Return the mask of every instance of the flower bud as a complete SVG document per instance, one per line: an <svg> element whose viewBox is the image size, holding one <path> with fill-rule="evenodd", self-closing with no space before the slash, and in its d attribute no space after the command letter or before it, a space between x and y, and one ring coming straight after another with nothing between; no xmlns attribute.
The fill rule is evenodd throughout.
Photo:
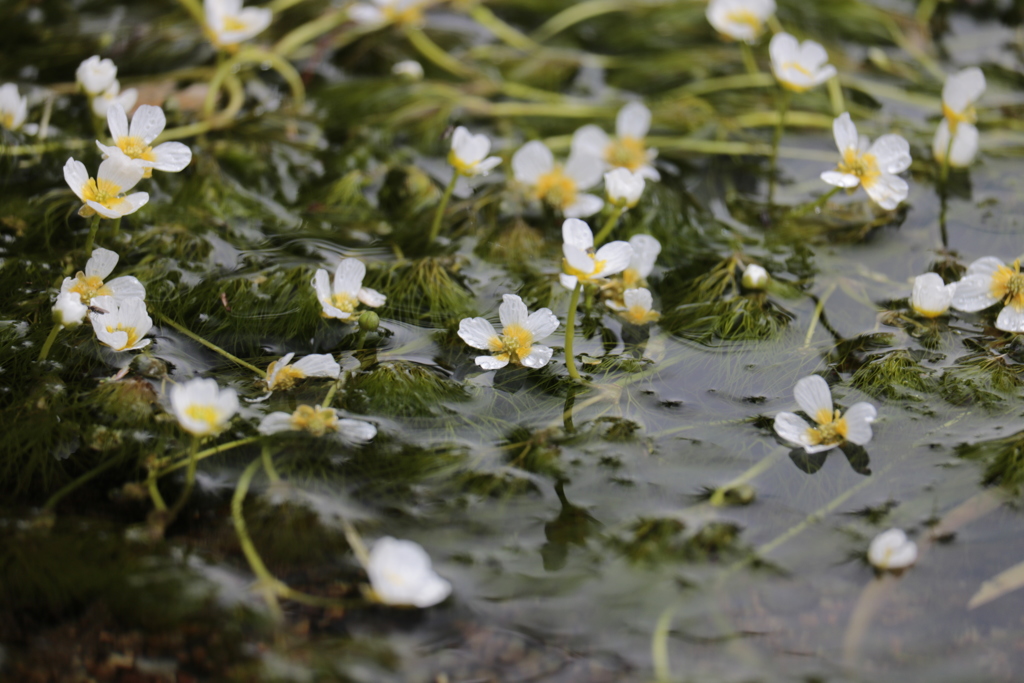
<svg viewBox="0 0 1024 683"><path fill-rule="evenodd" d="M394 75L410 81L421 81L424 77L424 70L422 65L416 60L404 60L394 64L391 71Z"/></svg>
<svg viewBox="0 0 1024 683"><path fill-rule="evenodd" d="M379 316L373 311L366 310L361 313L358 320L361 329L367 332L375 332L379 326Z"/></svg>
<svg viewBox="0 0 1024 683"><path fill-rule="evenodd" d="M634 173L624 168L617 168L604 175L606 192L611 203L619 207L631 208L635 207L643 193L645 186L645 179L638 173Z"/></svg>
<svg viewBox="0 0 1024 683"><path fill-rule="evenodd" d="M767 287L770 277L768 273L762 266L751 263L746 266L742 278L742 284L745 288L753 290L762 290Z"/></svg>
<svg viewBox="0 0 1024 683"><path fill-rule="evenodd" d="M52 309L54 321L66 328L77 326L83 322L88 311L88 307L82 303L80 294L76 292L64 292L59 295Z"/></svg>

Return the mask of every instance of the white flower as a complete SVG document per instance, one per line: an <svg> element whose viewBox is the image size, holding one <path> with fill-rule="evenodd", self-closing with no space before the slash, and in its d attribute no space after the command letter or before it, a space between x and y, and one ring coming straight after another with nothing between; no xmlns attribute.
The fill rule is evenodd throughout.
<svg viewBox="0 0 1024 683"><path fill-rule="evenodd" d="M844 415L838 410L834 410L829 387L824 379L815 374L798 380L794 390L795 399L802 409L818 425L814 427L792 412L779 412L775 419L774 430L784 440L803 447L808 454L826 451L845 442L866 445L872 438L871 424L878 415L874 406L865 402L859 402L850 407Z"/></svg>
<svg viewBox="0 0 1024 683"><path fill-rule="evenodd" d="M290 389L297 380L309 377L319 377L339 379L341 370L340 366L330 354L311 354L292 364L291 361L295 354L290 352L280 359L271 363L267 369L266 384L270 391Z"/></svg>
<svg viewBox="0 0 1024 683"><path fill-rule="evenodd" d="M914 311L923 317L934 318L945 314L950 307L957 287L956 283L946 285L941 276L935 273L926 273L916 277L914 281L911 299L911 305Z"/></svg>
<svg viewBox="0 0 1024 683"><path fill-rule="evenodd" d="M651 292L645 288L626 289L623 294L623 305L609 299L606 303L610 308L618 312L629 322L635 325L643 325L660 319L660 314L652 309L653 305L653 298Z"/></svg>
<svg viewBox="0 0 1024 683"><path fill-rule="evenodd" d="M909 187L905 180L895 175L906 170L911 164L909 143L901 135L889 134L879 137L872 145L866 136L858 137L857 130L848 113L844 113L833 121L834 138L841 155L841 160L836 170L822 173L821 177L827 184L849 189L862 185L871 199L884 209L893 210L908 196Z"/></svg>
<svg viewBox="0 0 1024 683"><path fill-rule="evenodd" d="M106 91L115 83L117 68L110 59L103 59L95 55L81 62L76 71L76 80L87 94L93 97L97 96Z"/></svg>
<svg viewBox="0 0 1024 683"><path fill-rule="evenodd" d="M764 31L765 23L776 11L776 6L774 0L710 0L706 11L706 15L709 22L716 30L734 40L740 40L750 43L754 43Z"/></svg>
<svg viewBox="0 0 1024 683"><path fill-rule="evenodd" d="M634 252L628 242L617 241L606 244L595 252L593 234L588 224L579 219L571 218L564 221L562 228L563 238L563 271L560 275L560 283L569 290L574 289L579 281L585 284L597 283L608 276L624 271L629 265Z"/></svg>
<svg viewBox="0 0 1024 683"><path fill-rule="evenodd" d="M381 307L386 301L386 296L372 289L361 286L366 272L365 265L357 259L347 257L339 263L335 272L332 285L327 271L322 269L317 271L312 281L318 298L323 308L322 316L329 318L349 319L360 303L370 307Z"/></svg>
<svg viewBox="0 0 1024 683"><path fill-rule="evenodd" d="M458 334L469 345L475 348L490 351L493 355L476 357L476 364L486 370L494 370L504 367L510 363L519 364L531 368L540 368L548 363L553 353L551 348L535 343L552 334L560 326L557 318L547 307L530 314L520 296L506 293L499 308L499 317L503 328L500 336L489 321L480 317L463 319L460 323Z"/></svg>
<svg viewBox="0 0 1024 683"><path fill-rule="evenodd" d="M96 179L90 177L86 168L81 162L69 158L64 167L64 176L67 183L74 192L84 203L78 214L87 217L97 213L106 218L117 218L133 213L146 204L149 198L148 193L138 192L125 196L121 195L135 186L143 177L144 169L135 165L123 154L119 153L101 162Z"/></svg>
<svg viewBox="0 0 1024 683"><path fill-rule="evenodd" d="M660 180L660 174L652 164L658 153L656 149L646 149L645 139L649 131L652 117L650 110L641 102L631 102L620 109L616 118L616 137L612 138L600 127L592 124L581 127L574 133L572 141L572 154L591 158L596 157L603 162L604 170L622 167L639 174L644 178L655 181Z"/></svg>
<svg viewBox="0 0 1024 683"><path fill-rule="evenodd" d="M913 565L919 553L916 544L908 539L904 531L894 528L877 535L870 544L868 552L868 559L873 566L881 570L901 570Z"/></svg>
<svg viewBox="0 0 1024 683"><path fill-rule="evenodd" d="M585 217L595 214L603 208L604 202L600 197L580 192L595 186L600 181L603 170L601 162L593 156L572 152L565 166L556 164L552 153L542 141L532 141L527 143L513 155L511 162L515 180L527 187L532 196L547 203L568 217Z"/></svg>
<svg viewBox="0 0 1024 683"><path fill-rule="evenodd" d="M87 262L84 272L80 270L74 278L65 278L61 286L60 294L78 294L83 304L87 305L97 296L112 297L119 301L131 298L145 299L146 291L141 282L133 276L123 276L104 282L118 263L119 257L117 253L103 248L96 248Z"/></svg>
<svg viewBox="0 0 1024 683"><path fill-rule="evenodd" d="M378 540L370 551L366 570L375 595L380 602L391 605L424 608L435 605L446 599L451 592L451 584L433 571L430 557L422 547L415 542L385 537Z"/></svg>
<svg viewBox="0 0 1024 683"><path fill-rule="evenodd" d="M234 389L228 388L221 389L215 380L196 378L176 385L171 388L170 397L173 413L184 430L196 436L205 436L219 433L237 412L239 407L238 397Z"/></svg>
<svg viewBox="0 0 1024 683"><path fill-rule="evenodd" d="M632 250L632 254L629 264L622 274L623 284L625 289L637 288L645 284L647 276L652 272L658 256L662 248L659 241L652 236L644 234L632 236L628 242Z"/></svg>
<svg viewBox="0 0 1024 683"><path fill-rule="evenodd" d="M748 289L755 290L762 290L766 288L770 278L768 272L761 266L757 264L751 263L745 267L741 281L743 286Z"/></svg>
<svg viewBox="0 0 1024 683"><path fill-rule="evenodd" d="M394 64L391 71L394 75L403 77L415 81L421 81L424 77L424 70L422 65L417 60L403 60Z"/></svg>
<svg viewBox="0 0 1024 683"><path fill-rule="evenodd" d="M970 67L948 77L944 85L942 93L944 119L940 122L933 139L933 157L940 163L945 162L948 150L949 158L948 162L951 167L963 168L971 164L978 150L979 144L979 132L975 125L977 118L974 104L982 95L986 87L986 82L983 72L976 67Z"/></svg>
<svg viewBox="0 0 1024 683"><path fill-rule="evenodd" d="M769 46L772 69L776 77L782 86L794 92L804 92L832 78L837 72L834 66L828 64L828 54L820 44L810 39L801 43L793 36L787 33L778 33L772 37Z"/></svg>
<svg viewBox="0 0 1024 683"><path fill-rule="evenodd" d="M150 145L164 129L166 122L165 114L160 107L149 105L141 105L133 115L130 128L125 110L120 104L114 103L109 109L107 114L108 124L115 146L107 146L97 141L97 145L107 158L122 153L136 165L144 169L144 177L150 177L152 169L168 172L180 172L190 163L192 156L190 148L180 142L166 142L154 148Z"/></svg>
<svg viewBox="0 0 1024 683"><path fill-rule="evenodd" d="M396 23L419 24L423 18L423 11L428 0L372 0L372 3L364 2L355 3L350 6L348 12L349 18L356 23L366 26L374 26L389 23Z"/></svg>
<svg viewBox="0 0 1024 683"><path fill-rule="evenodd" d="M24 124L28 112L27 97L19 95L17 86L11 82L0 86L0 126L11 131L17 131Z"/></svg>
<svg viewBox="0 0 1024 683"><path fill-rule="evenodd" d="M976 156L979 146L979 130L971 123L960 123L957 127L951 143L950 138L950 120L943 118L938 125L933 141L933 158L941 164L946 158L947 150L949 154L949 166L955 168L964 168L970 166Z"/></svg>
<svg viewBox="0 0 1024 683"><path fill-rule="evenodd" d="M605 187L610 202L615 206L629 208L635 207L642 195L645 187L645 181L642 175L621 167L604 174Z"/></svg>
<svg viewBox="0 0 1024 683"><path fill-rule="evenodd" d="M1002 331L1013 332L1024 332L1024 276L1020 271L1020 260L1016 260L1011 268L995 257L983 257L970 264L963 278L956 285L952 300L952 307L958 310L968 312L978 312L1001 301L1006 304L998 316L995 326Z"/></svg>
<svg viewBox="0 0 1024 683"><path fill-rule="evenodd" d="M377 428L372 424L365 421L339 417L337 409L318 406L300 405L293 413L281 412L274 412L265 416L258 427L258 431L265 436L287 431L304 431L318 437L330 434L348 443L357 444L370 442L377 435Z"/></svg>
<svg viewBox="0 0 1024 683"><path fill-rule="evenodd" d="M500 157L488 155L491 145L489 138L482 134L473 135L464 126L460 126L455 129L452 137L451 150L448 157L448 161L459 175L468 176L486 175L501 163Z"/></svg>
<svg viewBox="0 0 1024 683"><path fill-rule="evenodd" d="M207 30L212 42L221 47L232 46L252 38L264 31L271 23L273 14L271 9L256 7L242 7L243 0L204 0L204 6Z"/></svg>
<svg viewBox="0 0 1024 683"><path fill-rule="evenodd" d="M83 322L88 312L88 307L82 303L81 296L76 292L62 292L57 298L52 308L53 317L56 324L60 324L64 327L75 327Z"/></svg>
<svg viewBox="0 0 1024 683"><path fill-rule="evenodd" d="M117 351L139 350L148 345L151 341L144 338L153 326L153 322L148 314L145 302L140 298L119 299L108 296L95 296L91 302L92 312L89 317L99 342Z"/></svg>
<svg viewBox="0 0 1024 683"><path fill-rule="evenodd" d="M94 114L101 119L107 117L110 108L114 105L119 105L126 111L131 110L136 104L138 97L138 91L134 88L130 88L121 92L119 81L115 80L111 86L101 94L93 97L91 104Z"/></svg>

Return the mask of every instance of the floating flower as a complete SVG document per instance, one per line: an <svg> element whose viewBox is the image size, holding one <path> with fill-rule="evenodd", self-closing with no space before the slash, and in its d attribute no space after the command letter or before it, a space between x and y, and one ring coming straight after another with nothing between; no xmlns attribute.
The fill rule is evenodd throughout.
<svg viewBox="0 0 1024 683"><path fill-rule="evenodd" d="M975 125L977 117L974 105L984 92L986 85L984 74L975 66L948 77L942 92L944 118L939 124L933 139L933 156L937 162L944 163L948 153L948 163L951 167L962 168L970 165L977 153L979 145L979 132Z"/></svg>
<svg viewBox="0 0 1024 683"><path fill-rule="evenodd" d="M421 63L415 60L403 60L396 63L392 66L392 74L402 77L412 81L421 81L424 77L424 69Z"/></svg>
<svg viewBox="0 0 1024 683"><path fill-rule="evenodd" d="M653 270L658 256L662 248L659 241L652 236L644 234L632 236L628 243L633 251L629 264L622 274L624 289L630 289L640 287L646 284L646 279Z"/></svg>
<svg viewBox="0 0 1024 683"><path fill-rule="evenodd" d="M748 289L755 290L762 290L767 287L770 277L767 271L761 266L757 264L751 263L745 267L741 280L743 286Z"/></svg>
<svg viewBox="0 0 1024 683"><path fill-rule="evenodd" d="M264 31L271 23L273 14L271 9L258 7L243 7L243 0L204 0L207 33L214 44L219 47L231 47L250 39Z"/></svg>
<svg viewBox="0 0 1024 683"><path fill-rule="evenodd" d="M625 168L617 168L604 174L605 186L609 201L615 206L626 209L635 207L642 195L645 187L644 177L639 173L632 172Z"/></svg>
<svg viewBox="0 0 1024 683"><path fill-rule="evenodd" d="M136 165L144 169L143 177L150 177L153 169L168 172L180 172L191 162L192 153L189 147L179 142L165 142L154 148L150 145L165 129L166 121L164 113L160 107L149 105L141 105L133 115L130 127L125 109L119 104L115 103L109 109L107 114L108 124L115 146L107 146L97 141L97 145L107 158L122 153Z"/></svg>
<svg viewBox="0 0 1024 683"><path fill-rule="evenodd" d="M603 162L605 169L624 168L639 174L643 177L655 181L660 180L660 174L652 164L657 155L657 150L645 148L645 139L649 131L651 122L651 111L641 102L631 102L620 109L616 118L616 137L612 138L600 127L592 124L581 127L574 133L572 141L572 150L574 154L590 158L595 157Z"/></svg>
<svg viewBox="0 0 1024 683"><path fill-rule="evenodd" d="M339 379L341 370L340 366L330 354L311 354L292 364L291 360L296 354L288 353L277 361L271 362L267 370L266 383L270 391L291 389L297 380L309 377L318 377Z"/></svg>
<svg viewBox="0 0 1024 683"><path fill-rule="evenodd" d="M312 282L323 309L322 316L345 320L350 318L360 302L369 307L381 307L386 301L386 296L372 289L361 286L366 272L365 265L357 259L347 258L340 261L335 272L332 286L327 271L323 269L317 271Z"/></svg>
<svg viewBox="0 0 1024 683"><path fill-rule="evenodd" d="M868 552L868 559L873 566L881 570L902 570L914 564L918 555L918 550L916 544L908 539L904 531L894 528L881 533L874 538L870 544Z"/></svg>
<svg viewBox="0 0 1024 683"><path fill-rule="evenodd" d="M454 168L457 174L465 176L481 176L486 175L501 163L501 158L496 156L488 156L491 145L489 138L482 134L473 135L464 126L460 126L455 129L452 137L451 150L448 156L448 161Z"/></svg>
<svg viewBox="0 0 1024 683"><path fill-rule="evenodd" d="M651 322L656 321L660 318L660 314L652 309L653 305L653 298L651 292L645 288L626 289L623 295L623 304L621 305L611 300L606 302L609 307L618 312L630 323L637 325L644 325Z"/></svg>
<svg viewBox="0 0 1024 683"><path fill-rule="evenodd" d="M239 407L237 393L231 388L221 389L215 380L197 378L172 386L170 393L171 406L175 416L184 430L196 436L205 436L219 433L237 412Z"/></svg>
<svg viewBox="0 0 1024 683"><path fill-rule="evenodd" d="M604 201L599 197L581 192L594 186L600 181L603 170L600 161L591 155L573 151L564 166L556 164L552 153L542 141L530 141L519 149L512 157L512 167L515 180L527 187L534 198L545 202L568 217L587 217L603 209Z"/></svg>
<svg viewBox="0 0 1024 683"><path fill-rule="evenodd" d="M914 281L911 299L911 306L916 313L927 318L934 318L944 315L950 307L957 287L956 283L946 285L941 276L935 273L926 273L916 277Z"/></svg>
<svg viewBox="0 0 1024 683"><path fill-rule="evenodd" d="M716 30L734 40L740 40L750 43L754 43L764 31L766 21L776 12L776 5L774 0L711 0L708 5L706 15L709 22Z"/></svg>
<svg viewBox="0 0 1024 683"><path fill-rule="evenodd" d="M871 199L884 209L893 210L908 196L909 187L905 180L895 175L906 170L911 164L909 143L902 136L895 134L882 135L872 145L867 137L858 137L857 130L848 113L844 113L833 121L833 129L835 140L842 157L836 170L822 173L820 178L830 185L850 189L862 185Z"/></svg>
<svg viewBox="0 0 1024 683"><path fill-rule="evenodd" d="M21 128L27 117L28 110L27 97L19 95L17 86L11 82L0 86L0 126L11 131L16 131Z"/></svg>
<svg viewBox="0 0 1024 683"><path fill-rule="evenodd" d="M837 72L834 66L828 64L828 54L820 44L810 39L801 43L793 36L787 33L778 33L773 36L769 45L772 69L777 79L783 87L794 92L803 92L815 87L835 76Z"/></svg>
<svg viewBox="0 0 1024 683"><path fill-rule="evenodd" d="M983 257L970 264L963 278L956 285L952 300L952 307L963 312L975 312L980 311L1001 301L1006 303L995 323L996 328L1008 332L1024 332L1024 276L1020 271L1020 260L1015 260L1011 268L995 257Z"/></svg>
<svg viewBox="0 0 1024 683"><path fill-rule="evenodd" d="M76 71L76 81L89 96L95 97L105 92L116 82L117 68L110 59L101 59L97 54L81 62Z"/></svg>
<svg viewBox="0 0 1024 683"><path fill-rule="evenodd" d="M818 425L814 427L792 412L779 412L775 419L774 427L777 434L784 440L802 447L809 453L823 452L847 442L865 446L872 438L871 424L878 415L874 406L865 402L859 402L850 407L844 416L839 410L834 410L829 387L824 379L815 374L798 380L793 393L801 409Z"/></svg>
<svg viewBox="0 0 1024 683"><path fill-rule="evenodd" d="M380 25L389 23L412 24L418 24L422 22L424 8L428 4L426 0L372 0L372 3L361 2L352 4L349 8L348 13L351 20L359 24L369 26Z"/></svg>
<svg viewBox="0 0 1024 683"><path fill-rule="evenodd" d="M568 289L574 289L578 281L587 284L598 283L608 276L624 271L629 265L633 255L632 249L629 243L622 241L615 241L604 245L595 252L593 234L588 224L579 219L571 218L564 221L562 228L563 238L563 273L559 275L561 284Z"/></svg>
<svg viewBox="0 0 1024 683"><path fill-rule="evenodd" d="M370 442L377 435L377 429L373 424L364 421L340 417L336 409L318 406L300 405L293 413L281 412L274 412L264 416L257 430L265 436L287 431L304 431L318 437L330 434L348 443L358 444Z"/></svg>
<svg viewBox="0 0 1024 683"><path fill-rule="evenodd" d="M425 608L438 604L447 598L452 589L451 584L434 572L429 555L418 543L385 537L378 540L370 551L366 569L375 597L384 604Z"/></svg>
<svg viewBox="0 0 1024 683"><path fill-rule="evenodd" d="M153 322L148 314L145 302L139 298L120 299L109 296L94 296L91 302L92 313L89 317L99 342L117 351L139 350L147 346L151 341L144 338L153 326Z"/></svg>
<svg viewBox="0 0 1024 683"><path fill-rule="evenodd" d="M88 307L83 303L80 295L76 292L62 292L57 298L52 308L52 312L55 323L61 325L66 328L71 327L75 327L83 322L88 312Z"/></svg>
<svg viewBox="0 0 1024 683"><path fill-rule="evenodd" d="M64 167L65 180L78 197L85 203L78 214L87 218L97 213L106 218L118 218L133 213L146 204L149 198L148 193L138 192L125 196L121 195L135 186L143 177L144 169L135 165L123 154L119 153L101 162L96 179L90 177L84 165L70 157Z"/></svg>
<svg viewBox="0 0 1024 683"><path fill-rule="evenodd" d="M146 291L141 282L133 276L123 276L104 282L117 265L119 258L118 253L102 248L98 248L93 251L84 271L79 271L74 278L65 278L61 286L61 294L77 294L86 306L97 296L111 297L119 301L131 298L145 299Z"/></svg>
<svg viewBox="0 0 1024 683"><path fill-rule="evenodd" d="M499 336L489 321L480 317L463 319L460 323L458 334L469 345L475 348L490 351L493 355L476 357L476 364L486 370L497 370L511 363L532 368L540 368L548 363L553 353L551 348L536 343L552 334L560 326L557 318L547 307L530 314L520 296L506 293L499 308L499 316L503 329Z"/></svg>
<svg viewBox="0 0 1024 683"><path fill-rule="evenodd" d="M134 88L130 88L126 90L122 91L119 83L116 79L111 86L100 95L93 97L91 104L93 112L97 117L102 118L107 117L109 111L112 106L117 105L121 106L124 110L129 111L135 106L138 98L138 91Z"/></svg>

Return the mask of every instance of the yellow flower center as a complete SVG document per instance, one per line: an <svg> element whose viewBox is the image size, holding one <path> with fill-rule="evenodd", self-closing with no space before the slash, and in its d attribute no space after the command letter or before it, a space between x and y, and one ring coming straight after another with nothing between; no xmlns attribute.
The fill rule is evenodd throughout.
<svg viewBox="0 0 1024 683"><path fill-rule="evenodd" d="M571 266L567 260L563 258L563 270L566 274L574 276L584 283L591 283L600 280L594 277L594 274L602 271L605 267L607 261L601 260L596 260L591 252L589 255L593 262L593 266L590 271L582 271Z"/></svg>
<svg viewBox="0 0 1024 683"><path fill-rule="evenodd" d="M974 124L977 120L977 116L975 106L969 106L961 112L956 112L943 102L943 112L948 122L951 134L955 134L959 123L962 122Z"/></svg>
<svg viewBox="0 0 1024 683"><path fill-rule="evenodd" d="M647 161L646 150L642 139L625 136L613 141L606 150L605 155L606 161L611 165L617 167L623 167L635 172L641 168Z"/></svg>
<svg viewBox="0 0 1024 683"><path fill-rule="evenodd" d="M331 302L330 302L333 306L346 313L351 313L356 309L359 304L358 298L347 293L338 293L333 295Z"/></svg>
<svg viewBox="0 0 1024 683"><path fill-rule="evenodd" d="M623 312L623 316L631 323L637 325L643 325L658 320L661 315L657 312L639 305L636 305Z"/></svg>
<svg viewBox="0 0 1024 683"><path fill-rule="evenodd" d="M83 304L88 305L92 298L96 296L111 296L113 293L109 288L105 286L103 280L98 276L86 276L82 271L76 274L76 281L68 290L79 294Z"/></svg>
<svg viewBox="0 0 1024 683"><path fill-rule="evenodd" d="M127 333L127 341L119 350L129 349L134 346L138 342L140 338L135 327L130 327L120 322L117 326L107 326L107 332L110 333L121 331Z"/></svg>
<svg viewBox="0 0 1024 683"><path fill-rule="evenodd" d="M725 17L727 21L736 24L749 26L753 31L755 37L761 34L763 30L763 25L762 21L757 15L750 11L745 9L739 9L731 12L727 13Z"/></svg>
<svg viewBox="0 0 1024 683"><path fill-rule="evenodd" d="M246 24L234 16L229 16L224 18L223 30L227 32L236 32L246 29Z"/></svg>
<svg viewBox="0 0 1024 683"><path fill-rule="evenodd" d="M543 175L538 179L535 190L536 198L543 200L556 209L564 209L574 204L576 200L578 191L576 182L565 174L560 166L556 166L551 172Z"/></svg>
<svg viewBox="0 0 1024 683"><path fill-rule="evenodd" d="M637 270L628 267L622 274L623 289L632 289L640 287L644 284L644 279Z"/></svg>
<svg viewBox="0 0 1024 683"><path fill-rule="evenodd" d="M521 360L530 354L534 340L531 332L520 325L512 324L504 328L501 335L492 337L489 341L489 349L500 360L515 363L521 363Z"/></svg>
<svg viewBox="0 0 1024 683"><path fill-rule="evenodd" d="M204 423L212 429L219 427L221 415L220 412L215 406L203 405L193 405L186 408L185 413L190 418Z"/></svg>
<svg viewBox="0 0 1024 683"><path fill-rule="evenodd" d="M819 426L815 428L809 428L806 433L809 442L813 445L835 445L845 442L848 430L846 419L842 418L839 410L835 410L834 414L822 408L814 418Z"/></svg>
<svg viewBox="0 0 1024 683"><path fill-rule="evenodd" d="M291 365L286 365L275 373L275 369L278 361L274 361L268 368L268 375L273 377L272 382L268 382L268 388L272 390L286 390L291 388L298 380L306 377L304 373L300 370Z"/></svg>
<svg viewBox="0 0 1024 683"><path fill-rule="evenodd" d="M155 155L151 146L147 145L143 139L137 136L122 136L117 141L117 145L129 158L136 159L142 159L148 161L155 161Z"/></svg>
<svg viewBox="0 0 1024 683"><path fill-rule="evenodd" d="M792 61L783 64L780 71L791 70L795 71L805 76L809 77L813 76L812 72L799 62ZM808 90L809 86L802 84L798 84L779 76L780 84L785 88L793 92L804 92Z"/></svg>
<svg viewBox="0 0 1024 683"><path fill-rule="evenodd" d="M334 410L327 408L318 409L307 405L300 405L291 418L292 429L306 431L316 436L322 436L328 432L337 431L337 416Z"/></svg>
<svg viewBox="0 0 1024 683"><path fill-rule="evenodd" d="M838 171L858 177L865 188L871 187L881 175L876 158L873 154L867 153L859 156L856 149L848 148L843 153L843 160L838 166Z"/></svg>
<svg viewBox="0 0 1024 683"><path fill-rule="evenodd" d="M468 163L459 158L453 149L449 152L448 161L453 167L458 175L469 176L474 175L474 170L478 162Z"/></svg>
<svg viewBox="0 0 1024 683"><path fill-rule="evenodd" d="M383 13L386 20L391 23L406 24L418 24L422 22L423 18L422 8L418 6L413 6L405 9L399 10L392 7L384 7Z"/></svg>
<svg viewBox="0 0 1024 683"><path fill-rule="evenodd" d="M125 201L125 200L117 196L121 193L121 187L106 179L95 179L91 178L82 187L81 194L84 201L92 201L100 204L109 209L114 209Z"/></svg>
<svg viewBox="0 0 1024 683"><path fill-rule="evenodd" d="M0 125L6 129L13 130L14 126L14 112L4 112L0 117Z"/></svg>
<svg viewBox="0 0 1024 683"><path fill-rule="evenodd" d="M1020 271L1020 262L1018 258L1014 263L1012 268L1007 266L1000 266L992 277L990 291L993 297L1005 301L1005 305L1011 305L1018 309L1024 309L1024 275Z"/></svg>

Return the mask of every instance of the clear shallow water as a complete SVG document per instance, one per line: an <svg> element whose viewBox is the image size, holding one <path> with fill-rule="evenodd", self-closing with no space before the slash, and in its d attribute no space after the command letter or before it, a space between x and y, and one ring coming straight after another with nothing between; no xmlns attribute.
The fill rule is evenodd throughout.
<svg viewBox="0 0 1024 683"><path fill-rule="evenodd" d="M575 344L594 387L570 394L560 355L541 373L480 373L453 330L466 314L494 317L501 294L517 290L533 306L549 306L564 320L568 297L558 286L559 219L523 209L496 181L454 204L442 247L422 241L440 192L414 161L444 155L443 130L453 120L501 139L508 155L523 138L567 135L588 119L487 115L438 71L424 85L404 85L387 76L391 63L413 52L396 34L381 34L297 65L309 73L310 111L289 110L284 86L269 72L246 72L250 97L235 127L186 140L196 157L187 172L151 181L152 204L97 242L123 255L117 272L141 278L153 309L263 368L286 351L335 353L350 376L336 405L379 426L375 443L357 449L296 437L270 443L284 486L258 476L245 503L247 524L270 570L291 587L344 602L329 610L285 601L285 625L272 627L232 528L229 505L239 474L261 451L255 444L206 459L190 506L161 541L145 539L150 502L136 493L148 457L181 454L187 444L164 410L168 384L201 372L255 400L265 394L255 377L163 324L129 378L133 411L117 408L106 383L118 364L83 331L62 335L49 363L34 362L48 329L49 288L82 266L85 225L59 174L68 151L3 156L3 304L2 407L10 455L4 460L0 639L6 675L73 676L84 668L102 680L127 651L134 672L171 671L209 680L651 680L654 625L672 610L665 647L673 679L703 681L1018 680L1021 594L1012 592L973 610L966 606L984 582L1021 561L1013 439L1022 409L1018 345L992 329L993 314L954 316L930 341L891 323L889 302L908 296L911 278L943 260L940 198L928 156L940 84L890 41L868 4L781 5L783 25L827 43L842 73L918 96L918 100L844 92L871 137L892 130L908 136L915 158L909 199L892 220L865 230L864 194L837 198L826 217L799 222L773 219L766 210L767 160L662 150L664 180L616 230L617 237L649 231L665 245L650 284L667 318L644 339L609 316L585 318ZM554 44L619 56L606 82L645 95L660 139L728 131L736 140L768 142L772 128L731 128L731 117L774 107L767 88L678 100L664 94L696 79L743 72L737 49L710 35L699 3L666 7L597 17L552 40ZM983 155L970 172L953 174L945 217L950 269L986 255L1020 254L1017 62L1012 33L982 5L975 14L940 14L934 23L952 68L980 63L990 79L981 114ZM42 4L45 22L30 21L23 7L4 8L0 17L23 30L0 74L32 83L19 64L38 65L38 84L66 83L80 60L104 47L129 79L205 63L198 32L180 9ZM369 606L360 595L364 576L344 540L342 518L369 540L390 535L421 542L455 590L450 601L422 613ZM810 458L777 443L769 419L794 407L792 385L814 371L828 377L839 405L872 400L880 416L867 449ZM776 335L741 340L709 331L725 308L687 315L687 293L721 261L738 251L758 260L790 288L753 301L756 310L786 311ZM358 256L370 267L368 283L389 295L379 335L358 352L352 329L321 319L308 279L343 256ZM789 127L782 148L805 150L782 158L776 202L794 205L816 197L834 147L827 129ZM907 529L923 548L919 563L900 578L878 578L863 558L870 538L892 525ZM575 65L517 54L495 58L507 77L558 93L588 94L574 87ZM223 442L252 435L260 415L322 400L328 386L311 382L262 402L247 402ZM81 99L64 94L53 103L57 141L90 139ZM112 460L116 463L60 503L52 529L34 522L47 498L76 477ZM518 26L537 28L552 10L514 3L494 9ZM460 23L442 11L427 30L445 47L466 44ZM761 463L738 494L748 505L714 506L706 497ZM310 1L284 13L269 35L276 37L324 8ZM793 109L832 117L828 97L820 91L796 98ZM881 46L892 62L888 72L864 61L866 46ZM609 128L619 100L611 99L599 123ZM170 474L160 486L171 496L183 481ZM899 26L935 49L899 14ZM809 336L816 300L825 312Z"/></svg>

